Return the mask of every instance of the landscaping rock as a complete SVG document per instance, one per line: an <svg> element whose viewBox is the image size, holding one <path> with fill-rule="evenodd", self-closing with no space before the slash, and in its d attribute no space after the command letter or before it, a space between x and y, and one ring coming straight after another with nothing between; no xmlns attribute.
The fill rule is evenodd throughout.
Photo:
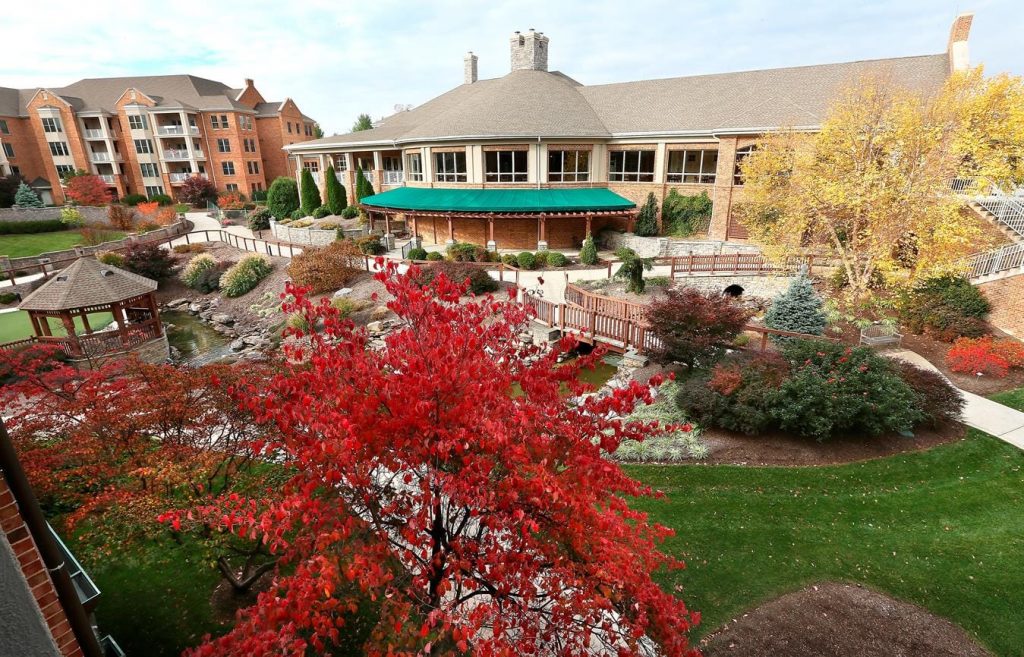
<svg viewBox="0 0 1024 657"><path fill-rule="evenodd" d="M233 341L228 347L233 351L241 351L246 347L246 343L243 338L238 338Z"/></svg>
<svg viewBox="0 0 1024 657"><path fill-rule="evenodd" d="M336 291L333 296L336 297L342 297L349 294L354 290L351 288L345 287Z"/></svg>
<svg viewBox="0 0 1024 657"><path fill-rule="evenodd" d="M178 298L167 303L165 307L172 309L176 309L182 306L189 304L189 299L185 298Z"/></svg>
<svg viewBox="0 0 1024 657"><path fill-rule="evenodd" d="M378 306L373 309L370 315L370 321L379 321L384 319L388 317L392 312L385 306Z"/></svg>
<svg viewBox="0 0 1024 657"><path fill-rule="evenodd" d="M193 302L188 305L188 312L191 314L196 315L200 313L203 309L203 307L199 302Z"/></svg>
<svg viewBox="0 0 1024 657"><path fill-rule="evenodd" d="M235 319L232 316L225 313L217 313L211 315L210 320L216 324L227 325L232 325L235 323Z"/></svg>

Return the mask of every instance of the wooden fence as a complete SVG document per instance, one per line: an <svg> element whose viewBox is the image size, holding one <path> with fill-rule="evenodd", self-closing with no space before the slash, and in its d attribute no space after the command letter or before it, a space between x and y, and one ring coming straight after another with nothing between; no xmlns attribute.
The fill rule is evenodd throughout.
<svg viewBox="0 0 1024 657"><path fill-rule="evenodd" d="M802 256L791 256L781 263L776 263L759 254L735 253L731 254L718 254L675 256L655 259L655 264L670 264L672 279L696 275L774 275L797 272L805 264L808 275L813 273L814 266L830 266L834 264L826 257L812 255Z"/></svg>

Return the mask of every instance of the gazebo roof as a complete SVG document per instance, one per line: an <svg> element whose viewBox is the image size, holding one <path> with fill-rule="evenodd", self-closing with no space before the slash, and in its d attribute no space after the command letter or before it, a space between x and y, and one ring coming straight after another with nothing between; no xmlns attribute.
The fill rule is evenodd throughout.
<svg viewBox="0 0 1024 657"><path fill-rule="evenodd" d="M109 305L153 292L157 289L157 281L100 262L93 257L82 257L56 275L24 299L19 308L23 310L50 312L79 309L87 307Z"/></svg>

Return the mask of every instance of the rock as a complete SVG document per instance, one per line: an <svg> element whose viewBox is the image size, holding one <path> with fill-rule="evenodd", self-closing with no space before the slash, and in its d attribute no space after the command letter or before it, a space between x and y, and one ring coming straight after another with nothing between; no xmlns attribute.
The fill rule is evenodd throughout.
<svg viewBox="0 0 1024 657"><path fill-rule="evenodd" d="M241 337L241 339L245 345L256 347L261 347L269 345L270 341L266 338L258 334L252 334Z"/></svg>
<svg viewBox="0 0 1024 657"><path fill-rule="evenodd" d="M385 319L392 312L385 306L378 306L373 309L370 315L370 321L379 321Z"/></svg>
<svg viewBox="0 0 1024 657"><path fill-rule="evenodd" d="M199 313L200 320L201 319L208 322L212 319L213 311L209 310L204 310Z"/></svg>
<svg viewBox="0 0 1024 657"><path fill-rule="evenodd" d="M233 351L239 351L243 350L246 346L246 341L242 338L236 338L228 347Z"/></svg>
<svg viewBox="0 0 1024 657"><path fill-rule="evenodd" d="M333 296L336 297L342 297L349 294L354 290L351 288L345 287L336 291Z"/></svg>
<svg viewBox="0 0 1024 657"><path fill-rule="evenodd" d="M176 309L182 306L189 304L189 299L185 298L178 298L167 303L165 307L172 309Z"/></svg>
<svg viewBox="0 0 1024 657"><path fill-rule="evenodd" d="M384 325L382 321L374 321L367 324L366 329L371 335L383 333L385 329Z"/></svg>
<svg viewBox="0 0 1024 657"><path fill-rule="evenodd" d="M195 302L191 302L188 306L188 312L194 315L198 314L203 308L202 304Z"/></svg>
<svg viewBox="0 0 1024 657"><path fill-rule="evenodd" d="M215 313L209 319L216 324L227 325L232 325L235 323L235 319L232 316L225 313Z"/></svg>

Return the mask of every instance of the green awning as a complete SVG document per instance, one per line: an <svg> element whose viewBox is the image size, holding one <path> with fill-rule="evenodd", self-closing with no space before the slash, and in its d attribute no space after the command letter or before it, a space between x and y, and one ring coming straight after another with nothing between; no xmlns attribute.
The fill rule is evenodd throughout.
<svg viewBox="0 0 1024 657"><path fill-rule="evenodd" d="M636 208L635 203L607 189L600 188L548 189L450 189L401 187L389 191L362 198L362 204L373 207L400 210L411 210L457 212L513 213L622 211Z"/></svg>

